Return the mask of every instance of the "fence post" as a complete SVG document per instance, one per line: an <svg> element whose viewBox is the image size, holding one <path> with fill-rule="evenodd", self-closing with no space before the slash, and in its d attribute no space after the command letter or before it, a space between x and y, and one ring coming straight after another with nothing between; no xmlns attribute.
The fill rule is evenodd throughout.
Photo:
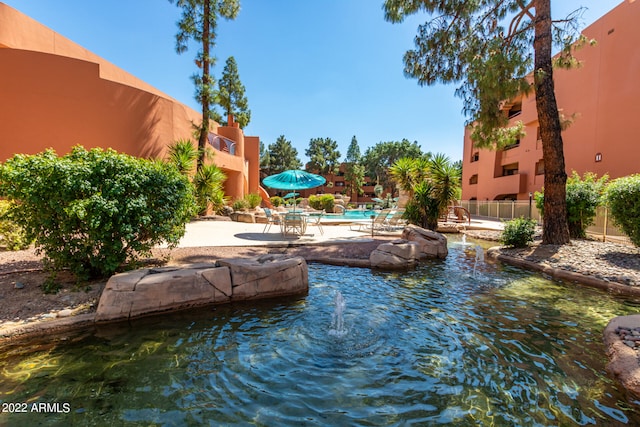
<svg viewBox="0 0 640 427"><path fill-rule="evenodd" d="M603 236L603 242L605 242L606 241L607 233L608 213L608 209L606 205L604 208L604 217Z"/></svg>

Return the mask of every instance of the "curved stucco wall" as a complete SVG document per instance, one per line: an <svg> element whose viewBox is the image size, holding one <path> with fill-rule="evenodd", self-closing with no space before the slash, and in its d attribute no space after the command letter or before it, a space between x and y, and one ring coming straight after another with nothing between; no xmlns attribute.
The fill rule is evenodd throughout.
<svg viewBox="0 0 640 427"><path fill-rule="evenodd" d="M37 52L12 49L0 49L0 63L12 65L3 70L0 85L3 101L0 105L0 115L6 125L1 130L3 142L0 146L0 160L3 161L17 152L31 154L52 147L61 155L67 152L72 145L81 144L87 148L100 147L109 147L121 152L143 157L162 157L167 145L178 138L189 138L191 134L191 120L197 120L197 115L171 100L133 87L100 78L98 64L61 56Z"/></svg>
<svg viewBox="0 0 640 427"><path fill-rule="evenodd" d="M0 62L2 69L0 76L0 142L0 163L17 153L34 154L53 147L59 155L67 153L74 145L80 144L87 148L102 147L141 157L164 157L168 145L178 139L193 139L193 123L201 123L201 117L199 113L84 48L7 5L0 3ZM235 156L222 152L214 157L214 162L224 169L228 177L225 186L228 197L242 198L247 190L246 182L257 183L259 155L258 144L253 144L245 151L243 131L237 128L218 127L214 122L211 130L235 140L239 149ZM247 167L245 153L254 163ZM252 172L256 177L248 177Z"/></svg>

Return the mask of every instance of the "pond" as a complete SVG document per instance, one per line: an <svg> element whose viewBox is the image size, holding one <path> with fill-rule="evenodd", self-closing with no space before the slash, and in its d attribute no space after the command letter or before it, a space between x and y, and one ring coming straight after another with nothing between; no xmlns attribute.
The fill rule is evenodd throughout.
<svg viewBox="0 0 640 427"><path fill-rule="evenodd" d="M601 291L553 281L520 269L481 261L474 270L476 258L473 246L452 241L446 261L431 261L408 273L373 272L365 269L310 264L310 290L308 296L248 304L237 304L119 324L39 342L8 345L1 349L0 398L4 404L27 402L26 413L0 413L0 425L209 425L308 426L333 425L496 425L640 425L638 402L629 402L620 386L606 374L602 332L611 317L638 312L639 300L614 297Z"/></svg>

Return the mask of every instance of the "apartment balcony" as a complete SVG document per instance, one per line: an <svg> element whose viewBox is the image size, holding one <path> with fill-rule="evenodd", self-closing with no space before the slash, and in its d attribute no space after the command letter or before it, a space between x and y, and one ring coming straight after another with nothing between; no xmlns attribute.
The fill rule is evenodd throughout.
<svg viewBox="0 0 640 427"><path fill-rule="evenodd" d="M527 180L527 173L517 173L517 174L495 177L491 183L491 187L494 197L501 195L512 194L517 194L525 192Z"/></svg>
<svg viewBox="0 0 640 427"><path fill-rule="evenodd" d="M236 143L228 139L212 133L209 133L208 138L208 143L214 150L228 153L233 156L237 155L236 154Z"/></svg>

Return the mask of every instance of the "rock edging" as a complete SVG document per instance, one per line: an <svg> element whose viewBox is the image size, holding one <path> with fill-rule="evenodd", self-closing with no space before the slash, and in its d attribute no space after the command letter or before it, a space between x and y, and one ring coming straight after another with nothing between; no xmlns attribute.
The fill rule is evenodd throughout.
<svg viewBox="0 0 640 427"><path fill-rule="evenodd" d="M584 285L626 295L640 296L640 288L637 288L617 282L607 281L594 277L575 272L552 267L504 254L500 250L500 246L489 248L486 252L487 256L493 259L512 265L530 270L537 271L555 278L572 282L578 282Z"/></svg>

